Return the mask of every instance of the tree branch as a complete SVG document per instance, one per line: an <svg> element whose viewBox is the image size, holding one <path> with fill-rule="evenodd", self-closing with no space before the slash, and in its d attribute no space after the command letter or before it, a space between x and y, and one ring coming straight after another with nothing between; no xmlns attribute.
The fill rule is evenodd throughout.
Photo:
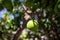
<svg viewBox="0 0 60 40"><path fill-rule="evenodd" d="M16 34L14 36L13 40L18 40L19 37L23 29L26 27L26 22L27 24L26 20L23 20L24 24L23 22L22 28L20 27Z"/></svg>
<svg viewBox="0 0 60 40"><path fill-rule="evenodd" d="M30 17L29 18L27 17L24 18L23 20L23 24L21 29L21 25L20 27L19 30L17 30L17 33L14 36L13 40L18 40L18 39L23 29L26 27L26 24L29 19L32 19ZM28 8L24 4L22 4L23 8L24 8L24 10L26 13L25 16L33 16L34 14L32 14L32 12L31 12L31 15L27 14L32 10L29 9L29 11L27 10ZM37 9L38 11L37 12L39 12L39 9ZM28 18L28 20L25 19L25 18ZM28 11L28 12L27 12Z"/></svg>

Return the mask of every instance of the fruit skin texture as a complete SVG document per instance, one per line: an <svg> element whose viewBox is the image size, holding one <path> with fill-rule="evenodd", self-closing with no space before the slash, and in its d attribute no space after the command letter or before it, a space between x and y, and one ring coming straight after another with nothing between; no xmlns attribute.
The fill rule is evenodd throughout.
<svg viewBox="0 0 60 40"><path fill-rule="evenodd" d="M37 21L38 20L29 20L27 23L27 28L31 30L32 31L36 32L38 29L39 25Z"/></svg>

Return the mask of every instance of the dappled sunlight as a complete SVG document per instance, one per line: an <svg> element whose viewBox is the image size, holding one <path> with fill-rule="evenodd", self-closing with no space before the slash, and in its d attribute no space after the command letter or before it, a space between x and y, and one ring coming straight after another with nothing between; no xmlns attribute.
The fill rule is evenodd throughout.
<svg viewBox="0 0 60 40"><path fill-rule="evenodd" d="M60 0L0 0L0 40L59 40L60 34L60 3L59 5L60 1Z"/></svg>

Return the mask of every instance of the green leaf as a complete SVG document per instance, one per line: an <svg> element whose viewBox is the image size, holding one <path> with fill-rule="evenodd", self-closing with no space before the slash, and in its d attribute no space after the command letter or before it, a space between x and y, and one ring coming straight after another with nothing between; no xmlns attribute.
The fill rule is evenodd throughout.
<svg viewBox="0 0 60 40"><path fill-rule="evenodd" d="M0 25L0 31L2 31L2 27Z"/></svg>
<svg viewBox="0 0 60 40"><path fill-rule="evenodd" d="M3 3L4 7L5 7L9 10L11 11L13 7L12 4L11 0L4 0Z"/></svg>
<svg viewBox="0 0 60 40"><path fill-rule="evenodd" d="M60 0L57 1L60 2Z"/></svg>
<svg viewBox="0 0 60 40"><path fill-rule="evenodd" d="M60 4L59 3L58 8L60 8Z"/></svg>
<svg viewBox="0 0 60 40"><path fill-rule="evenodd" d="M2 0L0 0L0 3L2 3Z"/></svg>

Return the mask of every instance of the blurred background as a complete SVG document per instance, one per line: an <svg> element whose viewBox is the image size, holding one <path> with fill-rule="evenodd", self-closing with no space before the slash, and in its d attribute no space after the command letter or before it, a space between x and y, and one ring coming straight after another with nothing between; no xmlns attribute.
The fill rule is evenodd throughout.
<svg viewBox="0 0 60 40"><path fill-rule="evenodd" d="M37 33L35 33L31 31L27 32L27 30L29 30L27 27L23 29L25 30L22 30L22 32L18 39L19 40L59 40L60 38L60 0L0 0L0 40L13 40L14 35L15 35L18 29L22 24L23 22L22 23L22 19L24 16L24 10L21 4L22 3L23 3L32 10L33 13L37 8L40 9L39 15L37 15L38 17L38 21L39 19L38 24L39 22L39 27ZM36 19L37 19L37 18L36 17ZM24 33L24 34L23 35L23 33ZM18 35L18 34L17 33L17 35Z"/></svg>

